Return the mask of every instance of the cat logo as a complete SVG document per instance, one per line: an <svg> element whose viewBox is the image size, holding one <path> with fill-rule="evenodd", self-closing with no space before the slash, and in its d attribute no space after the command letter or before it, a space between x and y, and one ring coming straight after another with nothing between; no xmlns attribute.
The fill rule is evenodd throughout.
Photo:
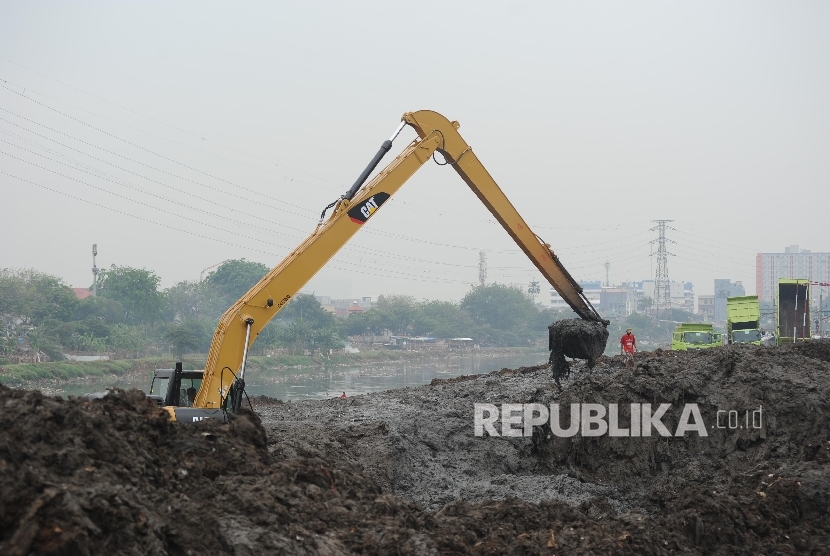
<svg viewBox="0 0 830 556"><path fill-rule="evenodd" d="M364 218L368 219L375 210L377 210L378 206L375 202L372 196L361 208L361 213L363 214Z"/></svg>
<svg viewBox="0 0 830 556"><path fill-rule="evenodd" d="M352 208L348 212L349 218L355 223L361 225L367 221L380 207L390 196L389 194L380 192L367 199L360 204Z"/></svg>

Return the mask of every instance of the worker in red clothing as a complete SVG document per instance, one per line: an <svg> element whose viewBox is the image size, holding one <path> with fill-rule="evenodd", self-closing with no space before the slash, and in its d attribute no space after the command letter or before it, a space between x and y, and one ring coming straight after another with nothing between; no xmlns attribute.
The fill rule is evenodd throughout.
<svg viewBox="0 0 830 556"><path fill-rule="evenodd" d="M634 354L636 351L636 339L632 332L630 326L623 335L620 340L621 355L624 355L626 367L633 367L634 361Z"/></svg>
<svg viewBox="0 0 830 556"><path fill-rule="evenodd" d="M340 397L340 399L346 399L347 397L345 392L343 392Z"/></svg>

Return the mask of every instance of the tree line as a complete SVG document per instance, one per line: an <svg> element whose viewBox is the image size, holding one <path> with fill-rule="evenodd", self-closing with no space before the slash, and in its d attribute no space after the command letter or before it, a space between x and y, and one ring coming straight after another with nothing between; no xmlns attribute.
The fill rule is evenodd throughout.
<svg viewBox="0 0 830 556"><path fill-rule="evenodd" d="M0 334L0 361L26 346L30 353L44 352L52 359L60 359L63 352L110 352L140 357L171 351L177 355L207 351L219 317L270 270L266 265L241 259L225 262L201 281L182 281L167 289L160 289L160 277L150 270L114 265L98 273L97 296L78 299L61 278L31 269L0 269L0 315L5 322L5 334ZM469 337L480 343L498 346L525 346L545 339L548 325L555 320L573 317L548 309L540 311L521 289L501 284L474 287L458 303L433 300L420 300L404 295L381 296L370 310L341 319L326 311L313 295L301 294L294 297L261 332L254 347L255 352L279 347L294 353L342 348L347 335L379 334L386 329L397 335L431 336L438 338Z"/></svg>

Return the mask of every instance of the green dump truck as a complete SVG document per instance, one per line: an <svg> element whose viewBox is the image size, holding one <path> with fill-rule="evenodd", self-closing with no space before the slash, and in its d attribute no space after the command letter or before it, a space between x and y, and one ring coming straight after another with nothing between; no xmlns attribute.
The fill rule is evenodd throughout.
<svg viewBox="0 0 830 556"><path fill-rule="evenodd" d="M811 322L809 301L810 283L808 279L779 279L776 302L777 308L777 326L776 335L778 345L811 339Z"/></svg>
<svg viewBox="0 0 830 556"><path fill-rule="evenodd" d="M747 343L761 346L760 315L760 306L757 296L738 296L727 298L727 335L728 343Z"/></svg>
<svg viewBox="0 0 830 556"><path fill-rule="evenodd" d="M711 323L680 323L676 327L672 335L672 350L706 349L721 346L722 344L722 334L714 332L713 327Z"/></svg>

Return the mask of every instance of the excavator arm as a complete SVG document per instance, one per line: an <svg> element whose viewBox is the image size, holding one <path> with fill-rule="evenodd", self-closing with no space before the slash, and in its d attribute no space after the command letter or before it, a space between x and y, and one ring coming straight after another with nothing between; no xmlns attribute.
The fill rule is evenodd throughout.
<svg viewBox="0 0 830 556"><path fill-rule="evenodd" d="M582 289L568 273L550 247L534 234L457 131L460 125L431 110L405 113L400 125L393 136L383 146L349 191L329 207L335 209L326 221L324 212L315 231L222 315L213 337L206 364L202 384L192 405L197 408L219 409L224 407L229 396L232 410L238 408L244 388L244 374L248 349L262 329L290 300L349 240L372 215L425 163L438 151L458 173L550 283L582 319L606 324L582 293ZM411 125L419 136L367 184L363 185L404 125Z"/></svg>

